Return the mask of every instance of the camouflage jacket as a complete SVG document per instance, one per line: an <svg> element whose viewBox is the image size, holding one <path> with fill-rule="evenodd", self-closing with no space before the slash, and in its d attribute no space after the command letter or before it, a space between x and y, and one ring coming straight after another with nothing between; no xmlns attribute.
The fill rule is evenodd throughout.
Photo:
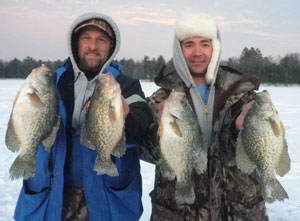
<svg viewBox="0 0 300 221"><path fill-rule="evenodd" d="M156 164L155 182L154 189L150 194L152 201L152 213L151 220L174 220L178 221L189 220L268 220L264 199L262 197L262 184L259 175L256 171L249 175L242 172L237 168L235 160L235 144L238 133L235 127L235 120L240 113L243 105L254 99L255 95L254 90L258 89L260 81L257 77L244 74L226 66L220 66L217 78L215 84L216 92L214 106L213 124L212 143L208 150L208 168L204 174L199 175L193 171L192 173L193 181L196 197L194 204L190 205L176 205L174 196L175 190L175 180L170 181L161 176L159 168L160 155L157 134L158 104L167 98L170 93L170 88L161 88L148 98L148 103L154 115L154 122L151 126L147 138L143 142L140 148L140 158L148 162ZM155 80L158 85L163 81L169 78L174 80L178 76L174 70L161 70L162 72ZM163 85L167 85L165 81Z"/></svg>

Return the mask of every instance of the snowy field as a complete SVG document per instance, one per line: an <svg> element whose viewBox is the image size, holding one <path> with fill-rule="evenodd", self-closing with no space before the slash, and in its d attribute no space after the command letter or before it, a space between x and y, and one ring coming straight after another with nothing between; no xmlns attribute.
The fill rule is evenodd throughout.
<svg viewBox="0 0 300 221"><path fill-rule="evenodd" d="M282 202L276 202L272 204L267 204L268 214L271 221L300 221L300 141L300 98L300 87L281 87L266 86L261 88L261 90L265 89L269 91L273 101L279 113L281 119L286 127L286 136L289 148L289 154L291 158L291 171L283 178L279 178L279 180L289 194L289 199ZM14 209L21 186L21 180L10 181L8 171L10 166L17 155L9 151L6 147L4 141L7 124L15 95L23 82L23 80L0 80L0 167L0 221L8 221L12 220ZM144 213L141 219L143 221L148 221L151 213L151 205L149 193L153 188L154 174L154 166L141 161L143 181L143 195ZM143 82L142 87L147 97L158 88L153 83Z"/></svg>

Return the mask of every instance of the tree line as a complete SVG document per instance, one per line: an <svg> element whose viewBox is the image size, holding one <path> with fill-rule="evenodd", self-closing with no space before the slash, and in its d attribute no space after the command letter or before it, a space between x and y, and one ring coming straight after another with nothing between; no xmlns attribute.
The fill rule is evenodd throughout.
<svg viewBox="0 0 300 221"><path fill-rule="evenodd" d="M255 74L261 77L263 83L278 84L300 84L300 53L290 53L279 59L276 62L273 57L263 57L261 51L257 48L247 48L246 46L243 50L239 58L229 58L226 62L221 62L242 72L250 74Z"/></svg>
<svg viewBox="0 0 300 221"><path fill-rule="evenodd" d="M275 61L273 57L263 57L260 49L251 47L251 48L244 47L239 57L232 57L227 60L221 62L221 64L230 66L242 72L250 74L255 74L261 77L263 83L278 84L300 84L300 53L290 53L281 58L279 58ZM54 61L46 61L36 60L28 56L22 60L15 58L10 61L6 61L0 60L0 78L26 78L33 69L43 64L50 67L53 71L65 62L60 60ZM158 58L150 58L146 56L141 60L126 59L114 60L121 64L123 68L124 74L131 76L138 79L152 81L156 75L156 74L167 62L161 54Z"/></svg>

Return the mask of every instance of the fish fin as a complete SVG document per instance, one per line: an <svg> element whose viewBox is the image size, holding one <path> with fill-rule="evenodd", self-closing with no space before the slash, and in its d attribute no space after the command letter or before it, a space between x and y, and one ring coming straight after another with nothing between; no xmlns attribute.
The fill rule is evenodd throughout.
<svg viewBox="0 0 300 221"><path fill-rule="evenodd" d="M278 137L282 134L281 125L281 121L280 123L272 117L270 117L269 120L271 124L271 127L275 136Z"/></svg>
<svg viewBox="0 0 300 221"><path fill-rule="evenodd" d="M8 124L7 131L6 129L5 143L6 145L10 151L15 152L19 151L21 144L17 137L17 135L15 133L12 121L12 118L10 118Z"/></svg>
<svg viewBox="0 0 300 221"><path fill-rule="evenodd" d="M158 129L158 131L156 135L157 135L157 139L158 141L161 136L162 138L163 133L163 129L164 127L163 122L160 122Z"/></svg>
<svg viewBox="0 0 300 221"><path fill-rule="evenodd" d="M24 160L27 158L23 157L20 157L20 154L15 160L9 170L11 180L14 180L20 178L27 179L31 177L35 174L36 170L36 163L35 159L31 160Z"/></svg>
<svg viewBox="0 0 300 221"><path fill-rule="evenodd" d="M117 118L116 113L115 107L113 105L109 105L109 109L108 113L110 122L112 122L112 123L116 121Z"/></svg>
<svg viewBox="0 0 300 221"><path fill-rule="evenodd" d="M170 125L172 129L177 136L182 137L182 133L180 129L180 128L176 122L175 120L174 122L170 122Z"/></svg>
<svg viewBox="0 0 300 221"><path fill-rule="evenodd" d="M286 141L284 137L283 140L283 148L282 148L279 160L275 168L276 173L280 176L282 177L290 171L290 165L291 161L288 152L287 142Z"/></svg>
<svg viewBox="0 0 300 221"><path fill-rule="evenodd" d="M282 122L281 120L280 123L280 127L283 134L284 136L285 134L285 127L283 123Z"/></svg>
<svg viewBox="0 0 300 221"><path fill-rule="evenodd" d="M37 94L36 95L35 90L31 91L29 94L28 92L29 100L30 102L33 107L38 108L42 108L44 105L41 101Z"/></svg>
<svg viewBox="0 0 300 221"><path fill-rule="evenodd" d="M53 128L49 136L45 139L43 141L44 146L46 151L50 152L51 148L54 143L56 139L57 132L59 128L60 122L60 116L58 116L57 122L55 126Z"/></svg>
<svg viewBox="0 0 300 221"><path fill-rule="evenodd" d="M95 162L94 169L97 173L99 175L106 174L113 177L119 176L119 174L117 168L111 159L112 158L105 159L107 158L101 157L97 157L96 161Z"/></svg>
<svg viewBox="0 0 300 221"><path fill-rule="evenodd" d="M255 165L249 158L246 153L242 142L242 131L240 131L240 132L237 139L236 146L236 163L238 168L242 171L248 174L252 173L256 166Z"/></svg>
<svg viewBox="0 0 300 221"><path fill-rule="evenodd" d="M190 205L194 203L195 199L195 194L193 186L191 184L191 179L186 179L182 181L177 181L175 188L175 200L177 204L177 205L188 204Z"/></svg>
<svg viewBox="0 0 300 221"><path fill-rule="evenodd" d="M175 111L172 110L174 109L169 109L169 111L171 115L174 119L183 120L182 115L179 113Z"/></svg>
<svg viewBox="0 0 300 221"><path fill-rule="evenodd" d="M280 183L276 178L272 178L268 180L265 180L264 183L264 189L263 196L266 202L268 203L272 203L276 200L282 201L289 198L287 193L283 187Z"/></svg>
<svg viewBox="0 0 300 221"><path fill-rule="evenodd" d="M80 140L81 144L93 150L95 150L95 148L91 141L89 140L87 131L86 127L87 127L85 123L84 124L81 130L81 136Z"/></svg>
<svg viewBox="0 0 300 221"><path fill-rule="evenodd" d="M120 140L116 146L111 153L114 156L119 158L125 154L126 150L125 134L124 131Z"/></svg>

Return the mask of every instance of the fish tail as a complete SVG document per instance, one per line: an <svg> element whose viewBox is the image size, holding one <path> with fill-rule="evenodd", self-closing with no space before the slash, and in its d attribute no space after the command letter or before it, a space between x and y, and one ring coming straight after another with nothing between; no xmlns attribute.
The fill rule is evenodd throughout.
<svg viewBox="0 0 300 221"><path fill-rule="evenodd" d="M110 158L106 159L104 158L98 157L95 162L94 169L97 173L99 175L106 174L110 176L119 176L118 170L113 162Z"/></svg>
<svg viewBox="0 0 300 221"><path fill-rule="evenodd" d="M11 166L9 171L10 175L10 177L12 180L20 178L27 179L31 177L35 174L36 170L36 161L31 159L32 160L29 160L24 157L22 157L18 156L15 160Z"/></svg>
<svg viewBox="0 0 300 221"><path fill-rule="evenodd" d="M189 183L185 182L177 182L175 189L175 198L176 202L178 205L187 204L193 204L195 200L195 194L193 186Z"/></svg>
<svg viewBox="0 0 300 221"><path fill-rule="evenodd" d="M288 195L284 188L283 187L280 183L276 178L274 178L266 182L264 193L264 197L266 201L266 202L271 203L275 201L276 200L283 201L285 198L288 199Z"/></svg>

